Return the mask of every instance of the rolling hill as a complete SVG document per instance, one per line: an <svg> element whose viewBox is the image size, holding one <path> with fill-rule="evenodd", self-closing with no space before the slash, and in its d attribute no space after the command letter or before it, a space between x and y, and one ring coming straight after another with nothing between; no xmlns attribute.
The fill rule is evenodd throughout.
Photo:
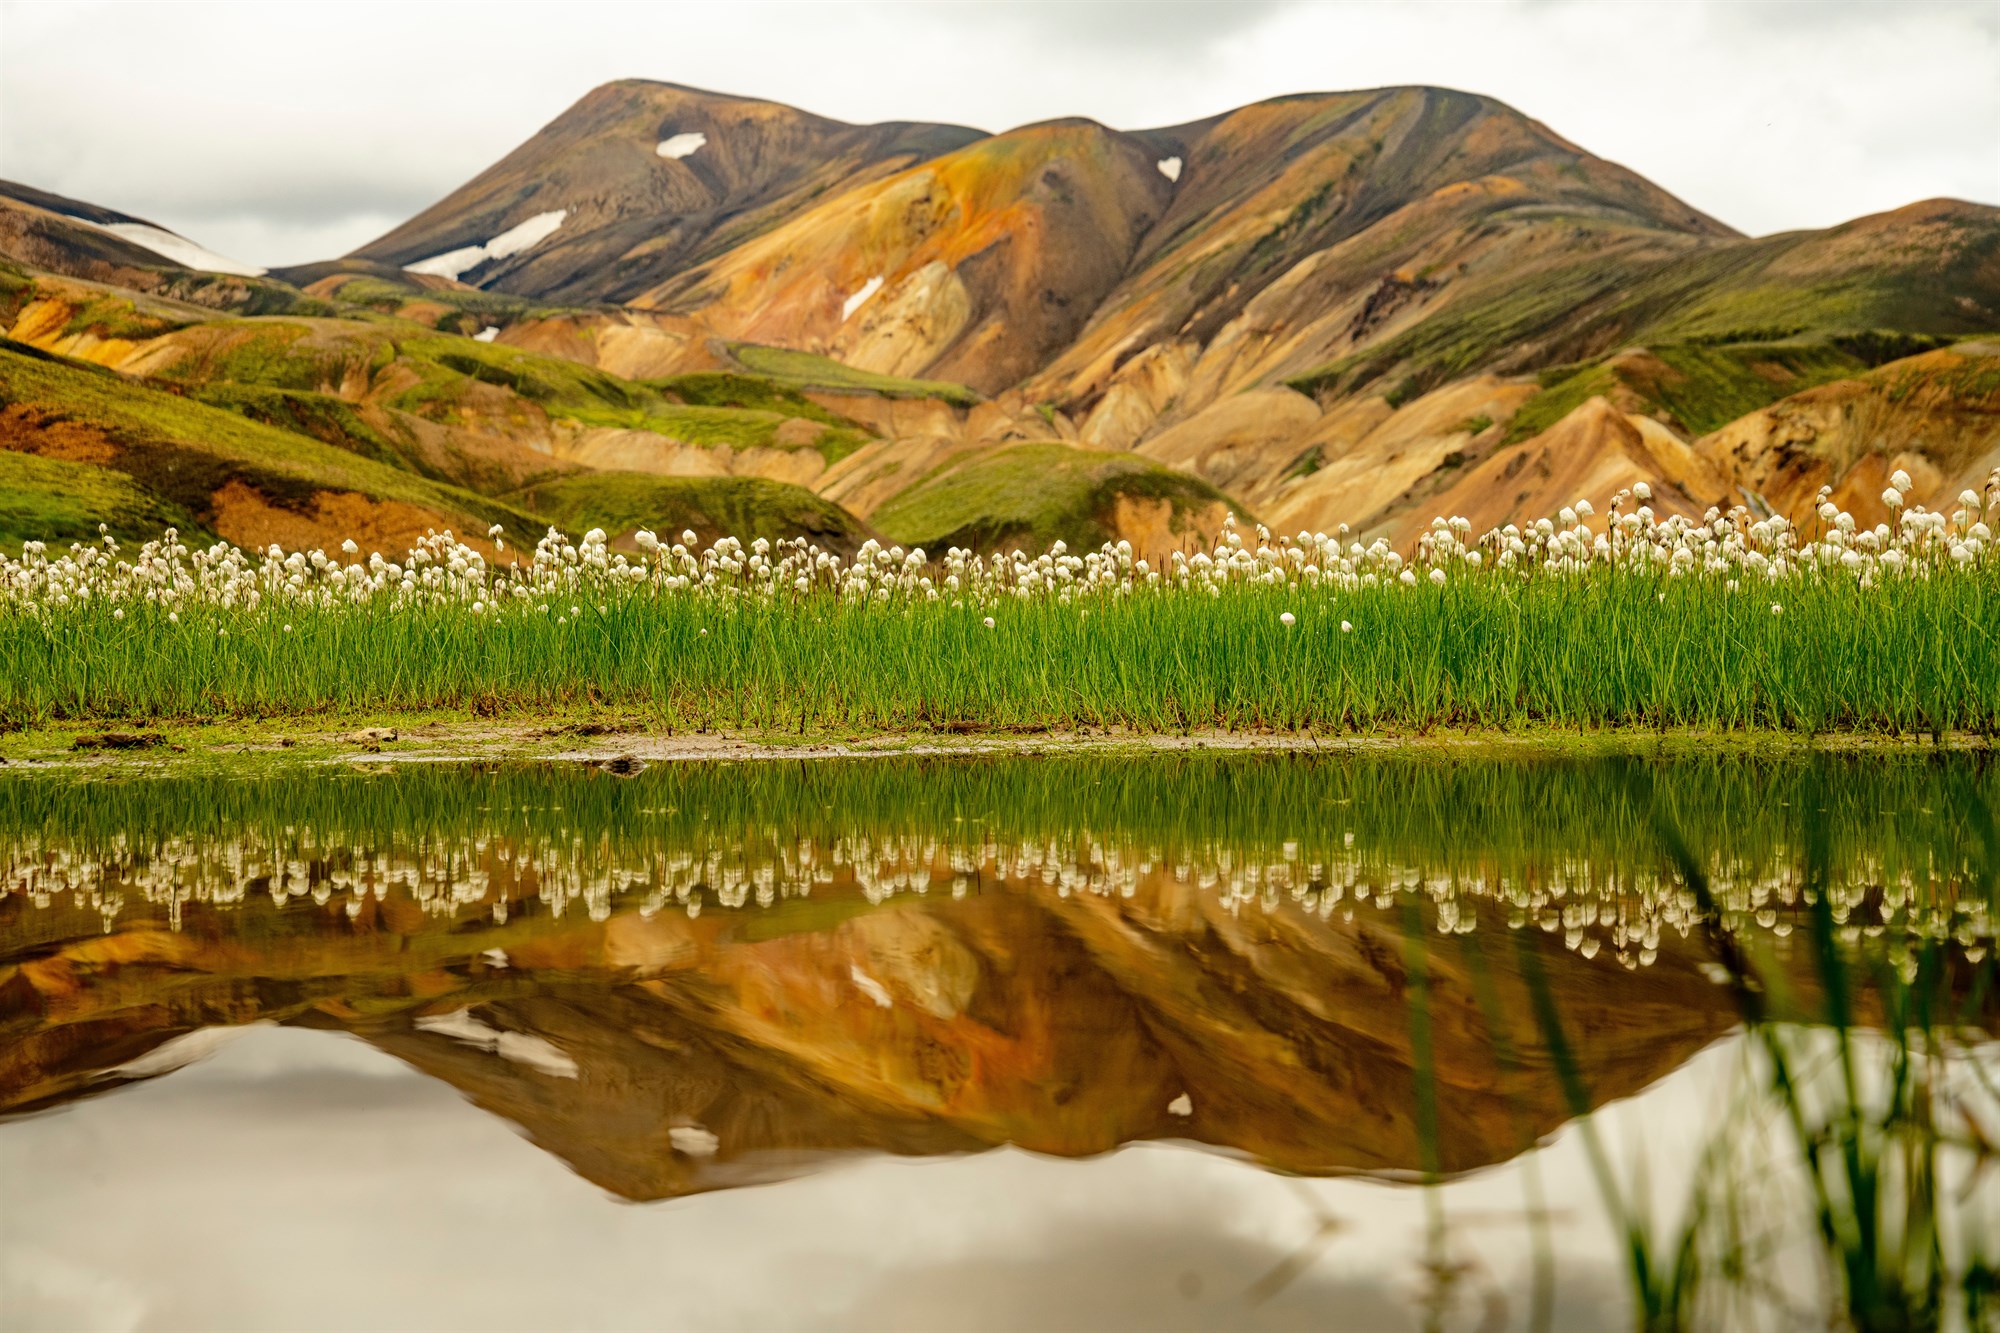
<svg viewBox="0 0 2000 1333"><path fill-rule="evenodd" d="M1980 483L1996 458L1992 380L2000 321L2000 209L1937 199L1825 229L1751 239L1491 98L1429 87L1282 97L1176 127L1125 131L1074 118L992 134L940 124L849 125L769 102L629 79L599 88L467 185L350 256L258 274L137 216L0 183L0 307L9 479L0 486L8 542L42 523L69 532L101 509L129 531L171 519L218 532L236 519L121 446L128 467L81 463L38 441L89 403L183 441L213 435L214 468L298 516L318 503L271 479L326 468L327 489L459 520L483 504L510 521L617 528L738 524L746 534L999 546L1126 539L1156 554L1204 541L1224 513L1251 514L1287 531L1336 527L1408 541L1439 511L1506 523L1647 479L1670 510L1739 503L1795 514L1826 484L1865 509L1889 470L1911 471L1923 503ZM109 467L91 486L54 481L57 465Z"/></svg>

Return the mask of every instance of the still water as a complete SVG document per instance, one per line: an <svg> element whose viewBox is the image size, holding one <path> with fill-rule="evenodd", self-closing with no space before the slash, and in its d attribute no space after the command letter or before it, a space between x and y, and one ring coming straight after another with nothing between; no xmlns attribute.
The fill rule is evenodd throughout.
<svg viewBox="0 0 2000 1333"><path fill-rule="evenodd" d="M103 777L7 770L0 791L0 1319L8 1329L229 1327L1552 1328L1981 1325L2000 1258L2000 967L1993 958L2000 772L1980 756L1471 757L1186 755L667 763L627 774L568 764L297 767L255 776Z"/></svg>

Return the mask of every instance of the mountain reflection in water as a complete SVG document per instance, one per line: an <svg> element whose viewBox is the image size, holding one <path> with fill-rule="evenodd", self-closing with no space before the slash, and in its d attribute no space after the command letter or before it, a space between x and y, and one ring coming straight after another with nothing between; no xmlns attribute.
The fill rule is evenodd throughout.
<svg viewBox="0 0 2000 1333"><path fill-rule="evenodd" d="M1081 1158L1149 1139L1205 1144L1287 1173L1421 1182L1509 1162L1583 1111L1655 1086L1742 1023L1746 966L1773 1020L1820 1022L1828 1007L1822 937L1855 963L1838 999L1864 1028L1902 1001L1871 980L1911 982L1943 998L1935 1016L1978 1061L1993 1020L1994 771L1972 758L1480 759L1196 755L1074 759L900 759L656 766L633 777L558 765L293 771L275 777L99 780L10 772L0 788L0 1111L47 1109L174 1071L222 1030L259 1022L343 1032L452 1087L615 1196L650 1201L793 1177L878 1154L939 1158L1008 1147ZM1699 885L1664 845L1691 847ZM1596 1212L1589 1195L1554 1202Z"/></svg>

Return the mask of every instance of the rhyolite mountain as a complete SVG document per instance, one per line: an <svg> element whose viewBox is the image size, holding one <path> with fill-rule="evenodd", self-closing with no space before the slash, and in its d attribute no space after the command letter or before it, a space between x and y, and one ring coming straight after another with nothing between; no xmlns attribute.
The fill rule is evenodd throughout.
<svg viewBox="0 0 2000 1333"><path fill-rule="evenodd" d="M1870 521L1885 477L1903 467L1926 503L1984 483L1999 454L2000 209L1940 199L1822 230L1751 239L1491 98L1425 87L1289 96L1171 128L1125 132L1073 118L992 134L941 124L848 125L769 102L627 80L597 89L477 178L353 255L266 274L197 272L200 248L139 220L23 187L0 187L0 331L0 541L64 533L89 518L77 486L138 525L164 514L235 540L304 540L355 523L379 538L505 511L504 523L808 534L835 547L873 535L930 548L1130 539L1151 552L1204 540L1232 512L1290 530L1350 528L1406 541L1436 513L1462 513L1481 526L1525 519L1646 479L1668 511L1738 503L1798 515L1824 484Z"/></svg>

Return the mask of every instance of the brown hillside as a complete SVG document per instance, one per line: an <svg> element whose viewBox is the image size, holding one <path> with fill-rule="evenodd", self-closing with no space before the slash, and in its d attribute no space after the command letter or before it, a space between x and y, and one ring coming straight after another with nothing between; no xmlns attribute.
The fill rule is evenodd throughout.
<svg viewBox="0 0 2000 1333"><path fill-rule="evenodd" d="M553 302L582 303L628 300L701 260L745 241L785 220L830 188L846 188L959 146L980 135L960 127L905 123L855 127L774 103L641 80L626 80L597 87L514 152L415 218L355 252L355 258L400 266L487 241L535 215L563 209L568 214L555 235L525 254L488 263L462 275L478 285ZM682 157L661 156L659 146L679 135L705 140Z"/></svg>

